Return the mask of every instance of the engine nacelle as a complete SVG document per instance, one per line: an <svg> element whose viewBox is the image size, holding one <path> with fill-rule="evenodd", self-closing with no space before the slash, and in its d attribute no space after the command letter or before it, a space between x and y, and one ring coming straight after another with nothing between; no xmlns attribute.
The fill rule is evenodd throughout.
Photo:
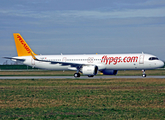
<svg viewBox="0 0 165 120"><path fill-rule="evenodd" d="M118 71L119 70L112 70L107 69L100 71L105 75L116 75Z"/></svg>
<svg viewBox="0 0 165 120"><path fill-rule="evenodd" d="M97 75L98 71L98 67L96 66L83 66L81 70L81 72L85 75L89 75L87 76L93 75Z"/></svg>

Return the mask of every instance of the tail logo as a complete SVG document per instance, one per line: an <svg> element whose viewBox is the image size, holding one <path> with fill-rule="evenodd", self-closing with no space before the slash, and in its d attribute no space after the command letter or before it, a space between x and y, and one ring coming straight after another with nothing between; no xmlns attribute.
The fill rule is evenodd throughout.
<svg viewBox="0 0 165 120"><path fill-rule="evenodd" d="M26 43L21 37L22 36L17 35L17 37L21 43L27 51L29 54L31 50L30 49Z"/></svg>

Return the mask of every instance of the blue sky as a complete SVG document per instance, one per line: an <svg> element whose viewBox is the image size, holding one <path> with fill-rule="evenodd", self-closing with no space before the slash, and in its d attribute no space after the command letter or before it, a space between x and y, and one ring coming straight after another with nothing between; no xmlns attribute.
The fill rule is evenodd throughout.
<svg viewBox="0 0 165 120"><path fill-rule="evenodd" d="M6 56L17 56L15 45L13 37L13 33L20 33L35 53L40 54L68 54L109 53L142 53L140 52L149 53L158 56L160 59L165 60L165 0L2 0L0 5L0 63L2 63L6 60L1 57Z"/></svg>

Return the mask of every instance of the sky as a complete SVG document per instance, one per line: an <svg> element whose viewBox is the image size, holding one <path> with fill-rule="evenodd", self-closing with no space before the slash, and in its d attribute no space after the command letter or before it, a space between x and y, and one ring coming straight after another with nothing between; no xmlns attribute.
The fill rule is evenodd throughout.
<svg viewBox="0 0 165 120"><path fill-rule="evenodd" d="M13 33L20 33L29 45L33 51L37 54L89 54L93 53L104 54L136 53L147 53L155 55L161 60L165 60L165 0L1 0L0 9L0 64L7 61L1 57L8 56L17 56L17 54L13 37Z"/></svg>

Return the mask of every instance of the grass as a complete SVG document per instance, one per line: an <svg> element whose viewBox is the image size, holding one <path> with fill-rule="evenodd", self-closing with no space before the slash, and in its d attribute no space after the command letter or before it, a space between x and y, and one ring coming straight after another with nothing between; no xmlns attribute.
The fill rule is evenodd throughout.
<svg viewBox="0 0 165 120"><path fill-rule="evenodd" d="M31 71L0 71L0 76L73 76L75 72L76 71L63 71L65 72L61 71L54 71L40 70L31 70L33 71L29 70Z"/></svg>
<svg viewBox="0 0 165 120"><path fill-rule="evenodd" d="M143 79L81 79L48 79L14 80L0 80L0 119L15 119L19 120L28 119L92 119L154 119L165 119L165 79L158 79L147 78Z"/></svg>
<svg viewBox="0 0 165 120"><path fill-rule="evenodd" d="M39 70L35 70L31 71L32 70L28 71L0 71L0 76L73 76L75 72L76 71L55 71ZM140 70L131 70L121 71L122 70L118 71L117 77L118 76L140 76L142 75L142 71ZM165 70L163 69L157 69L155 70L146 70L146 74L149 75L165 75ZM98 75L101 75L99 72Z"/></svg>

